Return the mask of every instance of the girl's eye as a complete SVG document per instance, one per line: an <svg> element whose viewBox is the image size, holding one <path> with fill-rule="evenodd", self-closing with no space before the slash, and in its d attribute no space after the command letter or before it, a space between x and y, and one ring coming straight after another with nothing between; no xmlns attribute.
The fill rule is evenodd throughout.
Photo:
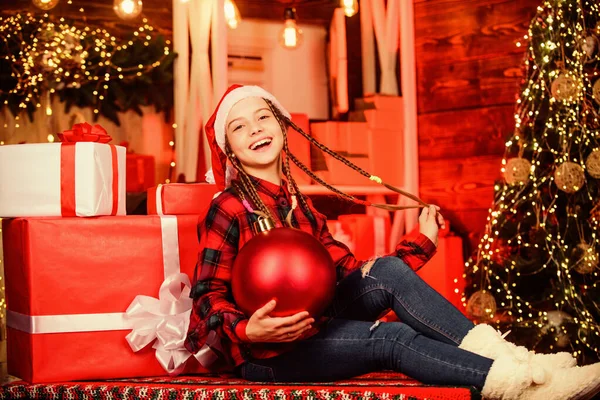
<svg viewBox="0 0 600 400"><path fill-rule="evenodd" d="M233 132L234 132L242 128L244 126L242 125L238 125L234 127Z"/></svg>
<svg viewBox="0 0 600 400"><path fill-rule="evenodd" d="M260 116L259 119L259 120L263 120L268 118L271 116L267 115L262 115L264 116Z"/></svg>

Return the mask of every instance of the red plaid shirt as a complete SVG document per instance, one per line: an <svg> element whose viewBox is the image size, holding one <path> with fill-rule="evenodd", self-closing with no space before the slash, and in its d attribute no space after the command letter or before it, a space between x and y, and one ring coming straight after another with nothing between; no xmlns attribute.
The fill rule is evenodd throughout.
<svg viewBox="0 0 600 400"><path fill-rule="evenodd" d="M205 218L198 226L198 234L200 242L200 253L192 286L193 308L190 319L190 324L185 344L187 349L193 353L198 352L206 342L209 332L214 330L220 339L223 355L228 359L228 363L237 366L252 358L269 358L280 354L290 349L293 343L252 343L246 335L247 317L234 304L231 292L231 272L238 249L254 236L250 225L256 220L256 216L247 212L230 187L213 200ZM338 281L362 266L367 260L357 260L346 245L334 239L328 229L325 216L315 210L310 199L306 198L315 219L313 222L303 213L300 206L293 212L293 226L317 236L329 252L336 267ZM259 196L279 221L274 221L277 227L284 226L285 218L291 207L291 198L285 181L279 186L263 180L253 177ZM403 241L398 244L394 253L390 254L402 258L412 269L417 270L429 260L435 252L435 245L425 236L421 234L412 242ZM315 323L312 334L318 331L319 323Z"/></svg>

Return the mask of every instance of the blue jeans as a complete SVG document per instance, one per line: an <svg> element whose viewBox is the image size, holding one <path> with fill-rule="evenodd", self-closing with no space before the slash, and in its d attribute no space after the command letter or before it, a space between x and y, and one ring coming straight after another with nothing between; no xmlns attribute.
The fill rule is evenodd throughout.
<svg viewBox="0 0 600 400"><path fill-rule="evenodd" d="M398 371L427 384L473 386L481 390L493 361L456 347L474 325L450 303L428 285L398 257L383 257L376 261L367 276L363 277L359 269L338 283L334 300L325 313L331 318L318 334L298 343L293 350L273 358L253 360L242 365L240 371L243 378L254 381L305 382L332 381L349 378L370 372L385 370ZM391 308L403 322L373 323L384 311Z"/></svg>

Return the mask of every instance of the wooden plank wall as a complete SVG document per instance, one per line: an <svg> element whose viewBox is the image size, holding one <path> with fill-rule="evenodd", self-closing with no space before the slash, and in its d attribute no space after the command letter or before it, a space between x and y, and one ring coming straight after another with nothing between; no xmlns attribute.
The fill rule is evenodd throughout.
<svg viewBox="0 0 600 400"><path fill-rule="evenodd" d="M514 128L514 107L522 76L521 68L525 46L518 48L515 43L523 38L540 0L414 0L418 93L418 113L420 176L420 193L424 200L440 205L453 227L461 236L470 238L469 252L475 248L484 229L493 196L494 181L501 177L500 171L505 141Z"/></svg>

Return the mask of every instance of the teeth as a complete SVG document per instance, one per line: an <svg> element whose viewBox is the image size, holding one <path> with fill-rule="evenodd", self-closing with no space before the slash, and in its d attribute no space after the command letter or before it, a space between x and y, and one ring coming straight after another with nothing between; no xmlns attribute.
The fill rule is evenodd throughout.
<svg viewBox="0 0 600 400"><path fill-rule="evenodd" d="M256 149L259 146L263 144L266 144L271 142L271 139L265 139L253 144L251 147L252 150Z"/></svg>

